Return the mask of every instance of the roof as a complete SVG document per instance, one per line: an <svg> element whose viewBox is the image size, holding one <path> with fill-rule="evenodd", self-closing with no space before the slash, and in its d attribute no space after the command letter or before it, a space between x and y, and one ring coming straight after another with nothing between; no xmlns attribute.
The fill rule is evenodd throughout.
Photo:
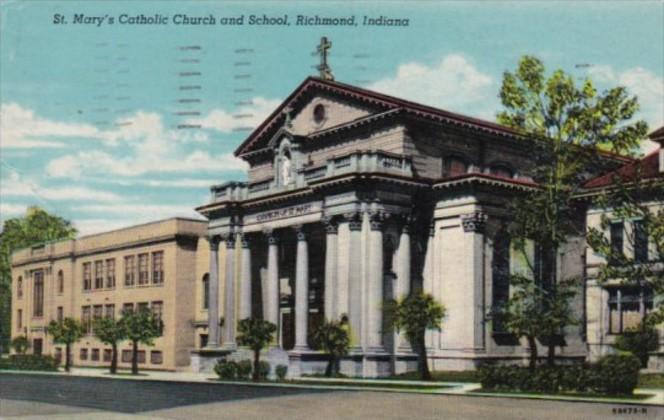
<svg viewBox="0 0 664 420"><path fill-rule="evenodd" d="M640 176L643 179L650 179L664 177L664 173L659 171L659 149L641 159L623 166L613 171L598 177L592 179L586 182L583 187L588 189L593 188L599 188L613 185L616 177L623 181L629 181L634 180L639 167L641 171Z"/></svg>
<svg viewBox="0 0 664 420"><path fill-rule="evenodd" d="M664 142L664 126L663 126L649 134L648 136L651 140L660 142Z"/></svg>
<svg viewBox="0 0 664 420"><path fill-rule="evenodd" d="M235 155L239 156L245 153L258 141L280 127L284 117L282 112L286 107L291 107L311 89L317 89L352 97L358 100L371 103L386 111L401 108L406 112L425 117L430 117L444 122L494 134L511 137L519 137L520 135L516 130L496 123L443 110L357 87L335 81L324 80L316 77L308 77L290 94L274 112L259 125L235 151Z"/></svg>

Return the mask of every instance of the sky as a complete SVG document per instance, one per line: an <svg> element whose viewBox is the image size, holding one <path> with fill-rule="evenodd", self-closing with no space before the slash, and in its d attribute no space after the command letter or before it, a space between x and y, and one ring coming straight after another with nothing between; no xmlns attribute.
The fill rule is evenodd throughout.
<svg viewBox="0 0 664 420"><path fill-rule="evenodd" d="M28 206L37 205L72 221L82 235L175 216L200 217L193 208L209 201L209 186L231 180L245 180L246 164L232 155L235 148L305 77L316 74L316 46L323 35L331 40L330 64L336 80L472 116L493 120L501 105L497 96L503 72L515 69L519 57L527 53L542 58L548 71L561 68L581 80L589 75L600 89L622 85L639 98L641 108L638 117L647 121L652 130L664 124L664 5L661 1L599 2L489 1L341 2L123 1L6 1L0 4L0 222L23 214ZM297 15L344 18L355 16L358 26L296 26ZM363 18L409 19L406 27L362 26ZM175 25L174 16L215 17L215 25ZM288 15L289 25L248 25L250 16L276 18ZM125 22L139 16L168 18L168 24L139 25ZM219 20L243 17L243 25L221 25ZM83 15L86 23L75 23L75 15ZM652 144L643 143L643 152L651 150Z"/></svg>

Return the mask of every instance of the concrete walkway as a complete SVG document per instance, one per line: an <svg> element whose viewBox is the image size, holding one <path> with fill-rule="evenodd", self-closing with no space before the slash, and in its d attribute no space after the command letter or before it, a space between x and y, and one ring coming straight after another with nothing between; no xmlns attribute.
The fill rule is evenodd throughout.
<svg viewBox="0 0 664 420"><path fill-rule="evenodd" d="M308 389L324 389L344 391L354 391L433 394L462 395L476 397L494 397L579 402L623 403L641 405L657 405L664 406L664 389L636 389L635 394L650 394L653 396L643 400L610 398L581 397L557 395L495 393L477 392L482 386L478 383L446 382L437 382L406 380L337 378L304 377L296 379L301 383L278 382L266 382L256 383L245 381L222 381L214 374L188 372L140 371L139 375L132 375L127 371L120 371L120 374L112 375L105 369L93 368L73 367L69 373L63 371L57 372L4 371L13 373L28 374L118 379L142 381L158 381L192 383L207 383L211 382L247 386L295 388ZM408 385L415 388L405 388L383 387L379 385L395 385L397 384ZM326 386L325 382L334 382ZM310 384L300 382L312 382Z"/></svg>

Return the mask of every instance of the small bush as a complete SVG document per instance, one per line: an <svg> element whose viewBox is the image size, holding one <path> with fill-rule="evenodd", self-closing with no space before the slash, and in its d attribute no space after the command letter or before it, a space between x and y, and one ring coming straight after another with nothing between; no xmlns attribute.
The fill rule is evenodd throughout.
<svg viewBox="0 0 664 420"><path fill-rule="evenodd" d="M594 384L597 391L608 394L618 394L631 395L638 383L639 371L641 367L641 363L637 357L629 353L615 354L602 357L595 366L596 371L595 384Z"/></svg>
<svg viewBox="0 0 664 420"><path fill-rule="evenodd" d="M215 373L219 376L220 379L231 380L236 379L238 372L238 364L233 361L219 360L214 368Z"/></svg>
<svg viewBox="0 0 664 420"><path fill-rule="evenodd" d="M54 357L46 355L27 355L22 354L18 355L11 355L6 359L0 359L0 369L17 370L55 371L58 371L58 363Z"/></svg>
<svg viewBox="0 0 664 420"><path fill-rule="evenodd" d="M241 361L237 364L237 375L239 379L247 380L251 378L250 377L252 372L252 364L251 360L246 359Z"/></svg>
<svg viewBox="0 0 664 420"><path fill-rule="evenodd" d="M277 365L275 369L275 373L276 375L278 380L281 381L285 380L287 373L288 369L288 365Z"/></svg>
<svg viewBox="0 0 664 420"><path fill-rule="evenodd" d="M266 380L270 372L270 365L268 362L264 361L260 361L259 363L258 376L259 380Z"/></svg>
<svg viewBox="0 0 664 420"><path fill-rule="evenodd" d="M25 354L30 345L30 343L26 336L17 336L12 339L10 344L13 349L19 354Z"/></svg>
<svg viewBox="0 0 664 420"><path fill-rule="evenodd" d="M628 330L623 334L617 337L614 347L619 350L631 353L637 357L640 361L642 368L646 368L649 357L649 353L657 350L659 345L659 336L658 331L654 328L649 326L645 327L641 326L636 327Z"/></svg>

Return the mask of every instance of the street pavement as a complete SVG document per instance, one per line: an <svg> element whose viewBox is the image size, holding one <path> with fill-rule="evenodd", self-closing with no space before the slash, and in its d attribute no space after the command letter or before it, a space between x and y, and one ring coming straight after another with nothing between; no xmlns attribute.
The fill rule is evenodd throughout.
<svg viewBox="0 0 664 420"><path fill-rule="evenodd" d="M664 407L647 407L625 404L606 404L444 395L358 391L346 391L205 383L182 383L163 381L149 381L45 375L27 375L1 373L0 378L0 418L95 419L292 419L320 420L327 419L579 419L645 418L664 419Z"/></svg>

